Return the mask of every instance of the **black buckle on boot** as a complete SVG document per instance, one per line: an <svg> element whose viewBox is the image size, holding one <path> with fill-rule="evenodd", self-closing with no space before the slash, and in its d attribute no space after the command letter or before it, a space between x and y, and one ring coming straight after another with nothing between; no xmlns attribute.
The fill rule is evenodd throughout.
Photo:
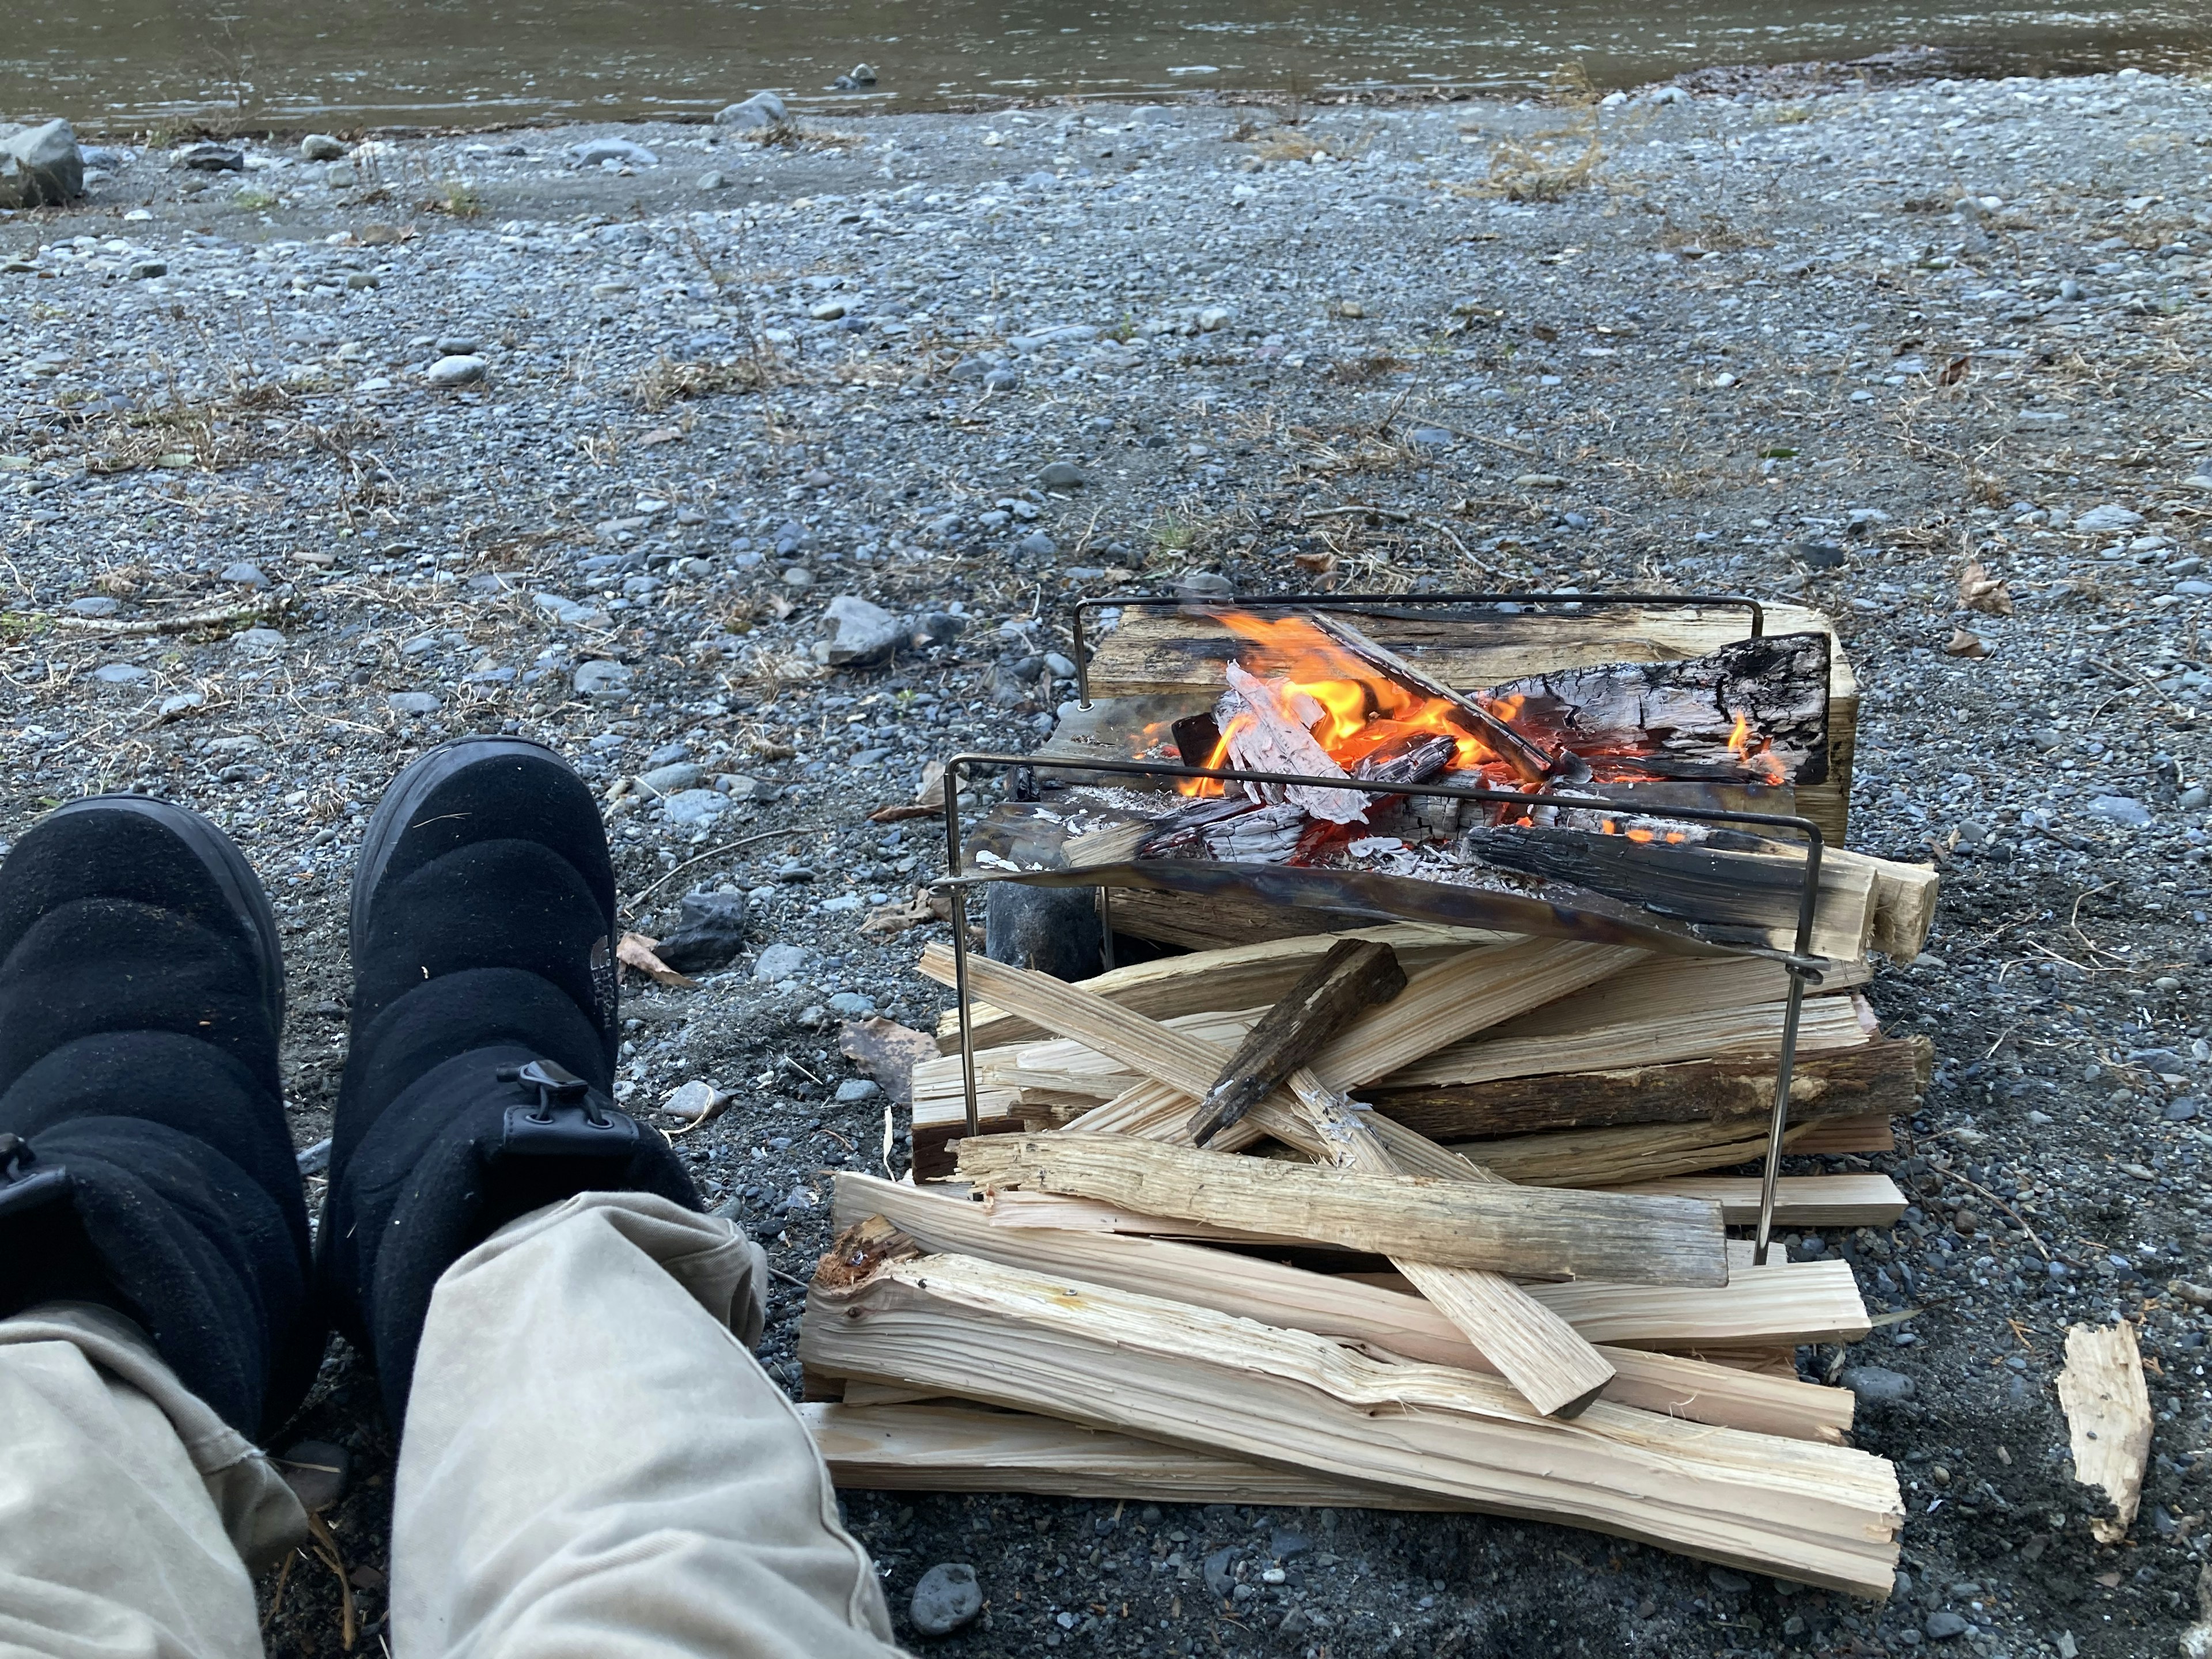
<svg viewBox="0 0 2212 1659"><path fill-rule="evenodd" d="M31 1146L14 1133L0 1132L0 1217L24 1213L68 1196L74 1184L65 1167L58 1164L40 1164Z"/></svg>
<svg viewBox="0 0 2212 1659"><path fill-rule="evenodd" d="M590 1098L589 1085L552 1062L535 1060L518 1066L501 1068L495 1076L502 1082L519 1082L538 1091L536 1104L509 1106L505 1112L502 1150L522 1155L573 1157L628 1157L638 1141L638 1125L623 1111L602 1109Z"/></svg>

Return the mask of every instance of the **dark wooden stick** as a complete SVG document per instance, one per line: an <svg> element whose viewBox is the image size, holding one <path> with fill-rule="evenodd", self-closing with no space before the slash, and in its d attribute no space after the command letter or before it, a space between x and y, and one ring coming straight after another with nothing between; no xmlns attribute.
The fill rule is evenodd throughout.
<svg viewBox="0 0 2212 1659"><path fill-rule="evenodd" d="M1327 611L1316 610L1308 619L1341 648L1405 688L1451 704L1466 729L1484 740L1527 783L1589 775L1575 756L1563 751L1556 754L1533 742L1465 694L1456 691L1371 639L1352 624Z"/></svg>
<svg viewBox="0 0 2212 1659"><path fill-rule="evenodd" d="M1291 1073L1311 1060L1364 1010L1392 1000L1407 985L1405 975L1389 945L1366 940L1346 940L1332 947L1255 1026L1203 1099L1191 1122L1193 1138L1201 1147L1274 1091Z"/></svg>

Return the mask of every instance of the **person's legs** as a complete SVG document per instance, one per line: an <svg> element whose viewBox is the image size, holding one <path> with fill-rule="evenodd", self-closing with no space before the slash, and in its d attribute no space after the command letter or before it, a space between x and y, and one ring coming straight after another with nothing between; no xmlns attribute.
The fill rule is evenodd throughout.
<svg viewBox="0 0 2212 1659"><path fill-rule="evenodd" d="M137 798L100 798L63 809L27 834L0 868L0 1647L46 1654L252 1654L259 1648L249 1571L306 1534L300 1505L246 1436L289 1414L315 1373L323 1333L308 1311L306 1217L276 1084L282 967L265 898L246 861L212 825L182 810Z"/></svg>
<svg viewBox="0 0 2212 1659"><path fill-rule="evenodd" d="M449 1269L438 1283L417 1357L395 1492L392 1629L402 1657L589 1655L593 1659L883 1659L895 1651L880 1586L866 1554L842 1527L826 1471L794 1409L748 1351L761 1328L765 1258L732 1226L647 1195L590 1193L510 1224Z"/></svg>
<svg viewBox="0 0 2212 1659"><path fill-rule="evenodd" d="M834 1501L805 1430L737 1339L757 1335L760 1256L728 1224L704 1218L687 1173L664 1136L612 1105L617 1032L613 875L595 802L551 752L518 739L471 739L432 752L395 781L367 832L356 884L354 1040L337 1109L319 1269L341 1325L374 1355L393 1421L404 1418L395 1524L392 1618L400 1659L449 1654L688 1652L722 1655L885 1653L889 1625L865 1557L836 1524Z"/></svg>

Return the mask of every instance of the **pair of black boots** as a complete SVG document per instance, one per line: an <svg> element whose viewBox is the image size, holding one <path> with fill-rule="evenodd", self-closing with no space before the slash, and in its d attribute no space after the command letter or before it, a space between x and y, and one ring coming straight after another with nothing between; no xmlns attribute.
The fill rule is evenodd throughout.
<svg viewBox="0 0 2212 1659"><path fill-rule="evenodd" d="M641 1190L700 1208L690 1178L665 1139L613 1107L610 1094L618 1042L614 875L591 793L552 751L522 739L478 737L424 755L396 779L368 827L353 888L349 935L356 981L321 1225L313 1249L297 1164L283 1109L277 1054L285 994L276 927L266 893L235 845L198 814L141 796L100 796L59 809L26 835L0 867L0 1317L57 1298L101 1303L136 1320L187 1387L249 1437L274 1430L313 1384L331 1322L375 1359L391 1420L398 1425L433 1285L447 1266L507 1220L585 1189Z"/></svg>

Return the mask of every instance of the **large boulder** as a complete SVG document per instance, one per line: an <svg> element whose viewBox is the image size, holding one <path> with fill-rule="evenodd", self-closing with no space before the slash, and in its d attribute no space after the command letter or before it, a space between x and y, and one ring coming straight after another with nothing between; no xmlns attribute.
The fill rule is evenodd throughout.
<svg viewBox="0 0 2212 1659"><path fill-rule="evenodd" d="M757 91L746 100L726 106L714 117L714 125L743 129L764 129L783 125L789 118L787 105L775 91Z"/></svg>
<svg viewBox="0 0 2212 1659"><path fill-rule="evenodd" d="M0 206L14 209L61 204L84 194L84 162L72 128L66 120L57 119L34 126L0 123Z"/></svg>

